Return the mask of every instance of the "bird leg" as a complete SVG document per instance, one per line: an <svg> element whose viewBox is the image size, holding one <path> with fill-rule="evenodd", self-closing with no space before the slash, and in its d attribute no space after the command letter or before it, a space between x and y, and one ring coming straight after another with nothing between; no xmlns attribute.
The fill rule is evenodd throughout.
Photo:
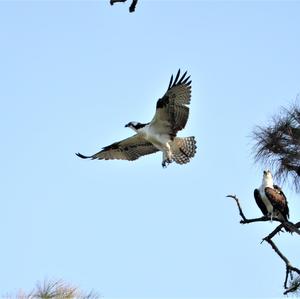
<svg viewBox="0 0 300 299"><path fill-rule="evenodd" d="M166 168L168 164L172 163L172 156L170 152L168 151L164 152L166 151L163 152L163 156L162 167L165 168Z"/></svg>
<svg viewBox="0 0 300 299"><path fill-rule="evenodd" d="M163 168L166 168L168 164L172 163L172 160L168 159L164 159L166 160L163 160L162 165Z"/></svg>

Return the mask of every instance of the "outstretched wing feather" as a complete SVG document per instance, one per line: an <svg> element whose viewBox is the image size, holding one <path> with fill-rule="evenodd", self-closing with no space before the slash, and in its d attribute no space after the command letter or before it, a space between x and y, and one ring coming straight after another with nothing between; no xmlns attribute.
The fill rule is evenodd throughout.
<svg viewBox="0 0 300 299"><path fill-rule="evenodd" d="M176 75L176 76L173 82L173 74L171 77L168 89L163 97L157 101L156 112L154 117L151 123L157 126L166 127L167 133L175 136L179 130L183 129L187 122L189 114L189 109L187 105L191 104L190 103L191 97L191 83L190 76L186 77L187 71L180 77L180 69ZM171 123L169 126L165 126L165 122Z"/></svg>
<svg viewBox="0 0 300 299"><path fill-rule="evenodd" d="M128 138L105 147L97 153L91 156L84 156L80 154L76 154L80 157L83 158L111 160L113 159L126 160L132 161L137 159L142 156L154 153L159 150L150 143L146 141L142 138L136 134Z"/></svg>

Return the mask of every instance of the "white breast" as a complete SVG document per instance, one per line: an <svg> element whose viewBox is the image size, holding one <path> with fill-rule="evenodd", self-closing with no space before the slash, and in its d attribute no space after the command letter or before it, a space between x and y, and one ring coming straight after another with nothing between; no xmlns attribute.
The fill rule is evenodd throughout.
<svg viewBox="0 0 300 299"><path fill-rule="evenodd" d="M267 209L268 213L273 213L273 207L266 195L265 192L265 188L261 188L259 189L262 199L262 200Z"/></svg>
<svg viewBox="0 0 300 299"><path fill-rule="evenodd" d="M166 147L166 145L170 140L170 138L168 134L161 134L156 131L154 127L150 126L146 126L139 130L139 132L145 139L153 144L158 148L161 150Z"/></svg>

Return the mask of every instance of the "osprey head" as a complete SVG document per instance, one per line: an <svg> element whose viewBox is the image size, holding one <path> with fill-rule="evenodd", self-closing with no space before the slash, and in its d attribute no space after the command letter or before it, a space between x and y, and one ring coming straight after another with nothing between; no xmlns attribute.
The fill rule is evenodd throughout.
<svg viewBox="0 0 300 299"><path fill-rule="evenodd" d="M273 187L273 178L271 173L270 170L264 170L263 173L263 179L262 181L263 185L271 187Z"/></svg>
<svg viewBox="0 0 300 299"><path fill-rule="evenodd" d="M125 125L125 127L128 127L135 131L137 131L145 126L145 124L140 124L142 123L132 121Z"/></svg>
<svg viewBox="0 0 300 299"><path fill-rule="evenodd" d="M263 172L263 176L266 177L272 177L272 175L270 171L271 170L264 170Z"/></svg>

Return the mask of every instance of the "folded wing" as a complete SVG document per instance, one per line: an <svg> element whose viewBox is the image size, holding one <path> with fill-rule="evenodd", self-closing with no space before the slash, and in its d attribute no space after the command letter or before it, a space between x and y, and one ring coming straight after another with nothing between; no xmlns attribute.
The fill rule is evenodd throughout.
<svg viewBox="0 0 300 299"><path fill-rule="evenodd" d="M259 191L260 190L256 189L254 191L254 197L257 205L260 209L264 216L268 215L268 211L265 205L264 204Z"/></svg>
<svg viewBox="0 0 300 299"><path fill-rule="evenodd" d="M289 210L287 200L284 194L281 189L281 188L276 185L274 185L274 188L265 187L265 193L269 200L273 206L273 208L281 212L281 213L286 221L289 216Z"/></svg>

